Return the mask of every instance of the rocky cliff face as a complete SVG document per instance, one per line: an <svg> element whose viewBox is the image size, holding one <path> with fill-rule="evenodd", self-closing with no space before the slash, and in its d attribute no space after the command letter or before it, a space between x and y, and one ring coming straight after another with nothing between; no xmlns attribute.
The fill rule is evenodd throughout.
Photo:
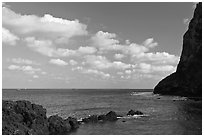
<svg viewBox="0 0 204 137"><path fill-rule="evenodd" d="M168 76L158 83L154 89L154 93L164 94L169 95L174 95L185 96L189 97L196 96L202 97L202 3L198 3L194 12L193 18L191 19L187 32L184 34L183 39L183 48L179 64L178 64L176 72Z"/></svg>
<svg viewBox="0 0 204 137"><path fill-rule="evenodd" d="M62 134L66 134L72 131L73 130L78 128L78 123L76 119L74 118L69 117L65 120L58 116L57 115L48 117L47 119L46 113L46 109L41 106L42 105L32 104L31 102L27 101L7 101L3 100L2 103L2 134L5 135L35 135Z"/></svg>

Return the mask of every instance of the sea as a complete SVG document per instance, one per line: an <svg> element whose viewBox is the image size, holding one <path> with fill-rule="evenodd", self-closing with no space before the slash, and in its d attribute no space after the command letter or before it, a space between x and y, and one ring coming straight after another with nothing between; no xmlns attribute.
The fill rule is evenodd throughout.
<svg viewBox="0 0 204 137"><path fill-rule="evenodd" d="M189 99L183 97L171 96L161 96L157 94L153 94L153 89L2 89L2 100L27 100L33 103L39 104L43 106L47 109L47 116L58 115L64 118L71 116L76 118L79 120L82 118L88 117L90 115L94 115L105 114L110 111L114 111L118 114L123 116L125 116L114 122L97 123L85 124L81 124L79 128L75 131L70 133L72 135L202 135L202 101L189 100ZM138 110L144 113L144 115L130 117L126 116L129 110Z"/></svg>

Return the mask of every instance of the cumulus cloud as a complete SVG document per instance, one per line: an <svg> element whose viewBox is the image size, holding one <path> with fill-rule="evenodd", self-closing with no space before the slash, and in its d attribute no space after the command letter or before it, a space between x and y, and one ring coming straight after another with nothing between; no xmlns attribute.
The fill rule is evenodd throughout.
<svg viewBox="0 0 204 137"><path fill-rule="evenodd" d="M128 55L131 57L131 61L135 63L136 62L143 62L147 61L155 63L177 64L179 59L179 57L165 52L155 52L157 53L150 52L150 49L155 47L158 46L158 43L154 41L154 39L153 38L149 38L145 40L142 44L132 43L128 40L126 40L125 44L120 44L120 43L116 38L116 34L107 32L99 31L91 38L93 43L93 45L100 47L100 50L104 50L111 51L113 50L118 52L119 51L123 53L124 54L117 54L116 53L115 58L120 58L124 55Z"/></svg>
<svg viewBox="0 0 204 137"><path fill-rule="evenodd" d="M39 68L33 68L33 67L28 65L26 66L25 66L11 65L9 66L8 67L9 70L13 70L14 72L14 70L18 71L22 71L29 74L35 74L33 73L38 72L42 70Z"/></svg>
<svg viewBox="0 0 204 137"><path fill-rule="evenodd" d="M131 74L133 72L130 70L125 70L126 75L127 74Z"/></svg>
<svg viewBox="0 0 204 137"><path fill-rule="evenodd" d="M37 75L33 75L33 79L34 78L36 79L40 77Z"/></svg>
<svg viewBox="0 0 204 137"><path fill-rule="evenodd" d="M110 78L110 74L102 72L103 71L99 71L94 69L89 69L81 71L84 73L90 74L94 74L103 78Z"/></svg>
<svg viewBox="0 0 204 137"><path fill-rule="evenodd" d="M97 47L101 50L118 50L122 47L119 45L118 46L119 42L119 41L114 38L116 38L116 34L107 32L99 31L91 38L92 45Z"/></svg>
<svg viewBox="0 0 204 137"><path fill-rule="evenodd" d="M143 43L144 46L149 48L153 48L159 45L158 44L158 43L153 41L155 40L152 38L148 38L150 39L146 39Z"/></svg>
<svg viewBox="0 0 204 137"><path fill-rule="evenodd" d="M74 60L70 60L69 63L74 66L75 65L77 65L79 63Z"/></svg>
<svg viewBox="0 0 204 137"><path fill-rule="evenodd" d="M73 71L77 70L78 71L83 70L83 67L79 66L76 67L71 69Z"/></svg>
<svg viewBox="0 0 204 137"><path fill-rule="evenodd" d="M3 7L2 12L2 22L3 26L6 26L12 29L16 34L34 36L42 36L46 35L46 37L55 38L64 37L69 39L70 38L74 36L86 35L87 34L86 25L81 23L77 20L71 20L60 18L54 17L50 14L46 14L42 17L41 17L34 15L23 15L16 13L10 9L6 7Z"/></svg>
<svg viewBox="0 0 204 137"><path fill-rule="evenodd" d="M80 46L79 48L75 50L71 49L57 48L53 42L52 40L42 40L44 39L39 40L34 37L26 37L24 40L26 43L28 47L37 52L45 56L52 57L64 57L75 56L79 56L89 54L93 54L97 51L96 48L92 47L85 46L85 47Z"/></svg>
<svg viewBox="0 0 204 137"><path fill-rule="evenodd" d="M51 64L54 64L60 66L64 66L68 65L68 63L60 59L52 59L48 62Z"/></svg>
<svg viewBox="0 0 204 137"><path fill-rule="evenodd" d="M176 69L177 68L171 65L153 65L145 63L140 63L139 66L140 70L139 71L143 73L151 73L160 72L158 73L165 72L170 72L171 73L175 71Z"/></svg>
<svg viewBox="0 0 204 137"><path fill-rule="evenodd" d="M8 44L14 46L15 46L17 41L21 39L15 35L8 30L9 29L2 28L2 41L3 43Z"/></svg>
<svg viewBox="0 0 204 137"><path fill-rule="evenodd" d="M122 54L116 54L115 53L114 58L120 60L126 56Z"/></svg>
<svg viewBox="0 0 204 137"><path fill-rule="evenodd" d="M97 50L97 49L93 47L89 47L87 46L85 47L79 47L77 51L78 52L84 54L92 54L96 52Z"/></svg>
<svg viewBox="0 0 204 137"><path fill-rule="evenodd" d="M106 69L110 68L121 69L126 69L131 67L131 65L130 64L126 64L122 62L118 61L115 61L111 62L104 56L88 55L86 57L85 55L86 63L90 65L94 68L101 69Z"/></svg>
<svg viewBox="0 0 204 137"><path fill-rule="evenodd" d="M147 62L153 64L174 64L174 65L178 64L179 60L179 57L174 55L168 54L170 53L162 52L158 52L154 53L148 52L150 53L142 53L139 55L132 57L132 61L135 62Z"/></svg>
<svg viewBox="0 0 204 137"><path fill-rule="evenodd" d="M40 64L36 62L28 59L18 58L11 58L13 59L8 59L8 61L13 63L20 64L34 65L38 65Z"/></svg>

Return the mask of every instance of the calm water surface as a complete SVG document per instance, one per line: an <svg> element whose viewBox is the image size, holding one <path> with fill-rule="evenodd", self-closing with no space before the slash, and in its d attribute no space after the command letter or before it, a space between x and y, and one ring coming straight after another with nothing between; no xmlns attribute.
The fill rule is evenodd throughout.
<svg viewBox="0 0 204 137"><path fill-rule="evenodd" d="M57 114L65 118L69 116L75 117L79 119L94 114L104 114L110 111L114 111L118 114L125 116L130 109L137 110L144 112L146 116L142 117L121 119L115 122L111 122L92 124L82 124L79 129L70 134L77 135L81 134L86 135L92 134L97 135L111 135L122 134L131 135L166 134L202 134L202 101L183 100L179 100L183 98L172 96L161 96L152 94L152 90L126 89L119 90L117 89L73 89L75 90L67 89L35 89L19 90L3 89L2 96L3 99L12 100L28 100L34 103L40 104L44 106L47 110L47 116Z"/></svg>

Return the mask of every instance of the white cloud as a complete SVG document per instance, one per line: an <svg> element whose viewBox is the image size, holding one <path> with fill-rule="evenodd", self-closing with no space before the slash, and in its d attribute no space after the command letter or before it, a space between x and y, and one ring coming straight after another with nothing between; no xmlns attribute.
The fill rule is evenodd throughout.
<svg viewBox="0 0 204 137"><path fill-rule="evenodd" d="M120 60L126 56L122 54L116 54L115 53L114 58Z"/></svg>
<svg viewBox="0 0 204 137"><path fill-rule="evenodd" d="M33 75L33 79L34 77L35 79L40 77L37 75Z"/></svg>
<svg viewBox="0 0 204 137"><path fill-rule="evenodd" d="M110 78L110 74L102 72L103 71L94 70L96 69L86 69L88 70L84 70L83 73L92 74L94 74L102 77L103 78Z"/></svg>
<svg viewBox="0 0 204 137"><path fill-rule="evenodd" d="M92 67L100 69L105 69L109 68L111 64L110 63L106 58L107 57L101 56L91 55L87 55L86 57L85 55L86 63L91 65Z"/></svg>
<svg viewBox="0 0 204 137"><path fill-rule="evenodd" d="M143 53L148 51L149 49L147 47L140 45L139 45L135 43L131 43L131 44L127 46L123 46L122 51L123 52L125 53L123 54L128 54L132 56L138 56Z"/></svg>
<svg viewBox="0 0 204 137"><path fill-rule="evenodd" d="M52 59L48 62L52 64L54 64L60 66L64 66L68 65L68 63L60 59Z"/></svg>
<svg viewBox="0 0 204 137"><path fill-rule="evenodd" d="M130 70L125 70L126 75L127 74L131 74L133 72Z"/></svg>
<svg viewBox="0 0 204 137"><path fill-rule="evenodd" d="M54 46L52 41L50 40L38 40L33 37L27 37L25 38L25 42L26 42L28 47L29 47L33 50L37 52L42 54L43 55L50 57L62 57L71 56L76 54L76 51L67 49L59 48L58 49Z"/></svg>
<svg viewBox="0 0 204 137"><path fill-rule="evenodd" d="M92 54L96 52L97 50L97 49L93 47L89 47L87 46L85 47L79 47L77 51L80 53L85 54Z"/></svg>
<svg viewBox="0 0 204 137"><path fill-rule="evenodd" d="M19 70L20 68L20 66L15 65L11 65L7 68L10 70Z"/></svg>
<svg viewBox="0 0 204 137"><path fill-rule="evenodd" d="M155 40L152 38L148 38L150 39L146 39L143 43L144 46L149 48L153 48L159 45L158 44L158 43L153 41Z"/></svg>
<svg viewBox="0 0 204 137"><path fill-rule="evenodd" d="M48 73L44 71L42 72L41 73L41 74L46 75Z"/></svg>
<svg viewBox="0 0 204 137"><path fill-rule="evenodd" d="M122 62L118 61L111 62L104 56L89 55L85 56L86 62L86 63L90 65L94 68L101 69L106 69L110 68L121 69L126 69L131 67L131 65L130 64L126 64Z"/></svg>
<svg viewBox="0 0 204 137"><path fill-rule="evenodd" d="M74 66L75 65L77 65L79 63L74 60L70 60L69 63Z"/></svg>
<svg viewBox="0 0 204 137"><path fill-rule="evenodd" d="M34 65L38 65L40 64L36 62L28 59L17 58L13 58L10 60L9 58L9 61L13 62L11 63L21 64Z"/></svg>
<svg viewBox="0 0 204 137"><path fill-rule="evenodd" d="M83 70L83 67L79 66L78 66L74 68L72 68L72 71L79 70L77 71L82 70Z"/></svg>
<svg viewBox="0 0 204 137"><path fill-rule="evenodd" d="M17 41L21 39L20 38L13 34L8 30L4 28L2 28L2 42L6 44L8 44L14 46L15 46Z"/></svg>
<svg viewBox="0 0 204 137"><path fill-rule="evenodd" d="M34 15L23 15L16 13L10 9L6 7L3 7L2 12L2 22L3 26L7 26L11 28L17 34L19 34L28 36L42 36L46 35L46 37L55 38L63 37L70 38L74 36L85 35L87 34L86 28L88 27L86 25L81 23L77 20L68 20L66 19L53 17L52 15L46 14L42 17L41 17Z"/></svg>
<svg viewBox="0 0 204 137"><path fill-rule="evenodd" d="M135 62L148 62L152 64L174 64L174 65L178 64L179 60L179 57L174 55L172 55L168 53L164 52L159 52L153 53L149 52L151 53L143 53L137 56L132 57L132 60Z"/></svg>
<svg viewBox="0 0 204 137"><path fill-rule="evenodd" d="M42 70L39 68L33 68L33 67L28 65L26 66L25 66L12 65L8 66L8 69L11 70L22 71L29 74L35 74L33 73L37 72Z"/></svg>
<svg viewBox="0 0 204 137"><path fill-rule="evenodd" d="M54 41L48 40L38 40L34 37L26 37L24 40L27 44L28 47L37 52L43 55L50 57L62 57L75 56L79 56L89 54L93 54L97 51L96 48L92 47L87 47L89 46L83 47L79 47L78 49L74 50L71 49L57 48L56 47L53 42Z"/></svg>
<svg viewBox="0 0 204 137"><path fill-rule="evenodd" d="M121 48L121 46L117 44L119 44L119 41L114 38L116 38L116 34L107 32L99 31L93 36L92 35L91 41L93 46L97 47L101 50L117 50Z"/></svg>
<svg viewBox="0 0 204 137"><path fill-rule="evenodd" d="M140 70L139 71L143 73L155 73L155 72L159 73L163 72L170 73L174 72L176 69L177 68L171 65L153 65L145 63L140 63L139 66Z"/></svg>
<svg viewBox="0 0 204 137"><path fill-rule="evenodd" d="M131 67L131 64L126 64L122 62L118 61L113 61L115 62L111 63L111 67L118 69L127 69Z"/></svg>

